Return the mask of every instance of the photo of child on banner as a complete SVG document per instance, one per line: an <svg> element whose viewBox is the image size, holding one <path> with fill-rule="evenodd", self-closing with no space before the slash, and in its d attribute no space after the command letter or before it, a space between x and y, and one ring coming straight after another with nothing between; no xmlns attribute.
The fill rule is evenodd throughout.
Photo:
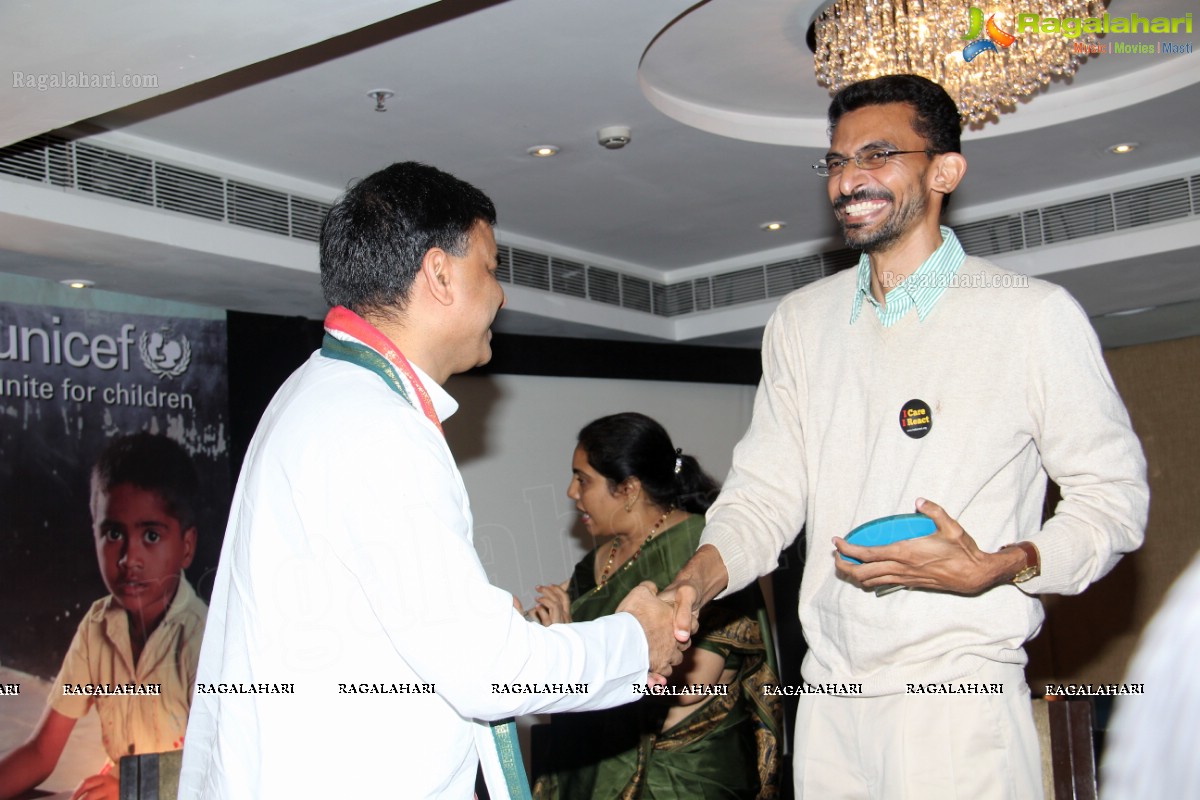
<svg viewBox="0 0 1200 800"><path fill-rule="evenodd" d="M6 797L37 785L52 772L77 721L94 706L101 721L102 739L109 761L78 787L90 798L118 798L117 776L111 769L123 755L181 750L207 609L183 574L194 558L197 536L194 517L199 477L184 447L164 436L141 433L115 439L98 459L91 476L91 511L96 560L109 595L94 602L82 619L50 693L44 716L31 740L0 760L0 796Z"/></svg>
<svg viewBox="0 0 1200 800"><path fill-rule="evenodd" d="M119 797L117 765L122 756L176 751L182 748L211 585L230 499L225 324L223 320L171 319L97 311L0 304L0 494L0 557L6 568L0 587L0 607L7 609L0 631L0 684L12 688L1 709L6 720L0 735L0 799L58 792L99 800Z"/></svg>

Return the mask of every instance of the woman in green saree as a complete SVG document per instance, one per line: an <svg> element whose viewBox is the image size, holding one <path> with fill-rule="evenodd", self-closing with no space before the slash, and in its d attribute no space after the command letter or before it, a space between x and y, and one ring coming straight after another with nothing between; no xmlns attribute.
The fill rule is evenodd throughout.
<svg viewBox="0 0 1200 800"><path fill-rule="evenodd" d="M706 607L683 663L674 672L666 694L648 696L627 706L601 711L554 715L551 724L549 765L534 765L539 774L532 794L540 800L747 798L771 798L778 795L778 735L781 722L780 698L764 695L764 686L778 683L769 646L764 605L756 584ZM591 620L612 613L631 588L648 579L663 589L696 549L704 524L703 514L717 493L717 484L700 467L695 458L675 449L663 426L643 414L625 413L597 419L581 430L572 463L573 476L568 494L582 515L583 524L599 545L579 562L572 577L559 586L540 586L537 604L530 614L544 625Z"/></svg>

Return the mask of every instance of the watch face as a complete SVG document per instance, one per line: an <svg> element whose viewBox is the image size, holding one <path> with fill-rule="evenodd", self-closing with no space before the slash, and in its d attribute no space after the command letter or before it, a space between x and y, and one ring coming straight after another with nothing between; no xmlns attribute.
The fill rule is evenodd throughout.
<svg viewBox="0 0 1200 800"><path fill-rule="evenodd" d="M1037 567L1027 566L1016 574L1013 579L1013 583L1022 583L1040 575L1040 571Z"/></svg>

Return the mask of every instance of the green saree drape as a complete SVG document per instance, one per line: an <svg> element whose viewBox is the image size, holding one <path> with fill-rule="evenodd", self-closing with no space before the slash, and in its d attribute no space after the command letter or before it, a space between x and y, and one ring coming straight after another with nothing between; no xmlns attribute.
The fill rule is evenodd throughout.
<svg viewBox="0 0 1200 800"><path fill-rule="evenodd" d="M763 686L778 682L763 636L764 604L757 584L705 607L693 645L725 656L727 668L736 672L726 695L714 695L666 731L661 730L671 698L649 696L628 705L603 711L556 714L551 721L549 764L533 766L539 775L532 794L539 800L603 800L642 798L647 800L739 798L765 800L778 796L778 740L781 721L780 697L763 695ZM704 525L703 516L693 515L646 543L636 561L627 562L598 590L595 584L595 550L578 563L569 586L572 621L588 621L613 613L621 601L636 584L651 579L661 591L696 550Z"/></svg>

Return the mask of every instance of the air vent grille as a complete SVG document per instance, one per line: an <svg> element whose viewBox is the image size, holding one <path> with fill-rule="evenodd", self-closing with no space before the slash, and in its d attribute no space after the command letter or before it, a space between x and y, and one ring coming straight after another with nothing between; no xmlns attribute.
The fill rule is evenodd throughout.
<svg viewBox="0 0 1200 800"><path fill-rule="evenodd" d="M155 168L156 206L163 209L219 221L225 219L225 183L217 177L189 169L158 163Z"/></svg>
<svg viewBox="0 0 1200 800"><path fill-rule="evenodd" d="M512 283L512 270L510 253L509 248L502 246L498 246L497 253L497 267L496 276L499 281L506 283Z"/></svg>
<svg viewBox="0 0 1200 800"><path fill-rule="evenodd" d="M551 272L552 290L556 293L582 298L586 297L586 266L582 263L563 259L551 258Z"/></svg>
<svg viewBox="0 0 1200 800"><path fill-rule="evenodd" d="M0 173L57 186L65 186L70 184L72 154L71 143L62 137L46 134L0 149Z"/></svg>
<svg viewBox="0 0 1200 800"><path fill-rule="evenodd" d="M706 311L711 309L713 305L712 298L712 286L710 278L706 277L692 281L695 306L697 311Z"/></svg>
<svg viewBox="0 0 1200 800"><path fill-rule="evenodd" d="M321 228L329 207L325 204L292 195L290 199L291 219L291 237L314 241L319 241Z"/></svg>
<svg viewBox="0 0 1200 800"><path fill-rule="evenodd" d="M779 262L766 265L767 297L780 297L800 287L824 277L821 255L812 255L806 257Z"/></svg>
<svg viewBox="0 0 1200 800"><path fill-rule="evenodd" d="M232 180L216 175L82 141L72 141L60 136L46 134L0 149L0 174L67 188L181 214L317 242L321 224L331 205L269 188Z"/></svg>
<svg viewBox="0 0 1200 800"><path fill-rule="evenodd" d="M652 312L650 281L632 276L623 274L620 276L622 299L622 306L630 309L647 312Z"/></svg>
<svg viewBox="0 0 1200 800"><path fill-rule="evenodd" d="M1112 199L1110 195L1046 207L1042 212L1043 230L1043 240L1048 244L1077 239L1111 232L1115 229L1113 216Z"/></svg>
<svg viewBox="0 0 1200 800"><path fill-rule="evenodd" d="M846 269L857 267L861 256L860 252L846 248L842 248L822 254L825 276L829 276Z"/></svg>
<svg viewBox="0 0 1200 800"><path fill-rule="evenodd" d="M688 282L668 285L655 283L653 287L654 307L655 313L662 316L671 317L689 313L696 310L693 287L694 282Z"/></svg>
<svg viewBox="0 0 1200 800"><path fill-rule="evenodd" d="M512 278L513 284L546 291L550 290L549 256L523 249L512 248L511 252L512 262Z"/></svg>
<svg viewBox="0 0 1200 800"><path fill-rule="evenodd" d="M966 251L980 257L1022 249L1024 244L1022 217L1018 215L1008 216L984 220L955 227L955 234Z"/></svg>
<svg viewBox="0 0 1200 800"><path fill-rule="evenodd" d="M591 300L612 305L621 305L619 274L614 271L592 266L587 268L588 296Z"/></svg>
<svg viewBox="0 0 1200 800"><path fill-rule="evenodd" d="M227 188L228 218L231 223L272 233L288 235L289 225L287 195L238 182L230 181Z"/></svg>
<svg viewBox="0 0 1200 800"><path fill-rule="evenodd" d="M761 266L718 275L712 277L713 307L722 307L766 300L766 292L764 271Z"/></svg>
<svg viewBox="0 0 1200 800"><path fill-rule="evenodd" d="M75 185L79 190L145 205L153 205L153 162L148 159L105 149L84 143L75 143Z"/></svg>
<svg viewBox="0 0 1200 800"><path fill-rule="evenodd" d="M1113 193L1117 229L1124 229L1156 223L1161 221L1185 217L1192 213L1187 180L1179 179L1150 186Z"/></svg>
<svg viewBox="0 0 1200 800"><path fill-rule="evenodd" d="M166 211L316 242L329 204L199 170L52 134L44 134L0 149L0 175L76 190ZM658 283L603 267L514 247L499 246L497 276L502 282L666 317L671 317L775 299L817 280L857 265L861 254L846 248L718 273L672 284ZM987 257L1177 220L1200 214L1200 174L963 224L955 232L968 254Z"/></svg>
<svg viewBox="0 0 1200 800"><path fill-rule="evenodd" d="M1025 211L1021 216L1024 234L1024 244L1025 248L1032 248L1041 246L1043 241L1040 210Z"/></svg>

